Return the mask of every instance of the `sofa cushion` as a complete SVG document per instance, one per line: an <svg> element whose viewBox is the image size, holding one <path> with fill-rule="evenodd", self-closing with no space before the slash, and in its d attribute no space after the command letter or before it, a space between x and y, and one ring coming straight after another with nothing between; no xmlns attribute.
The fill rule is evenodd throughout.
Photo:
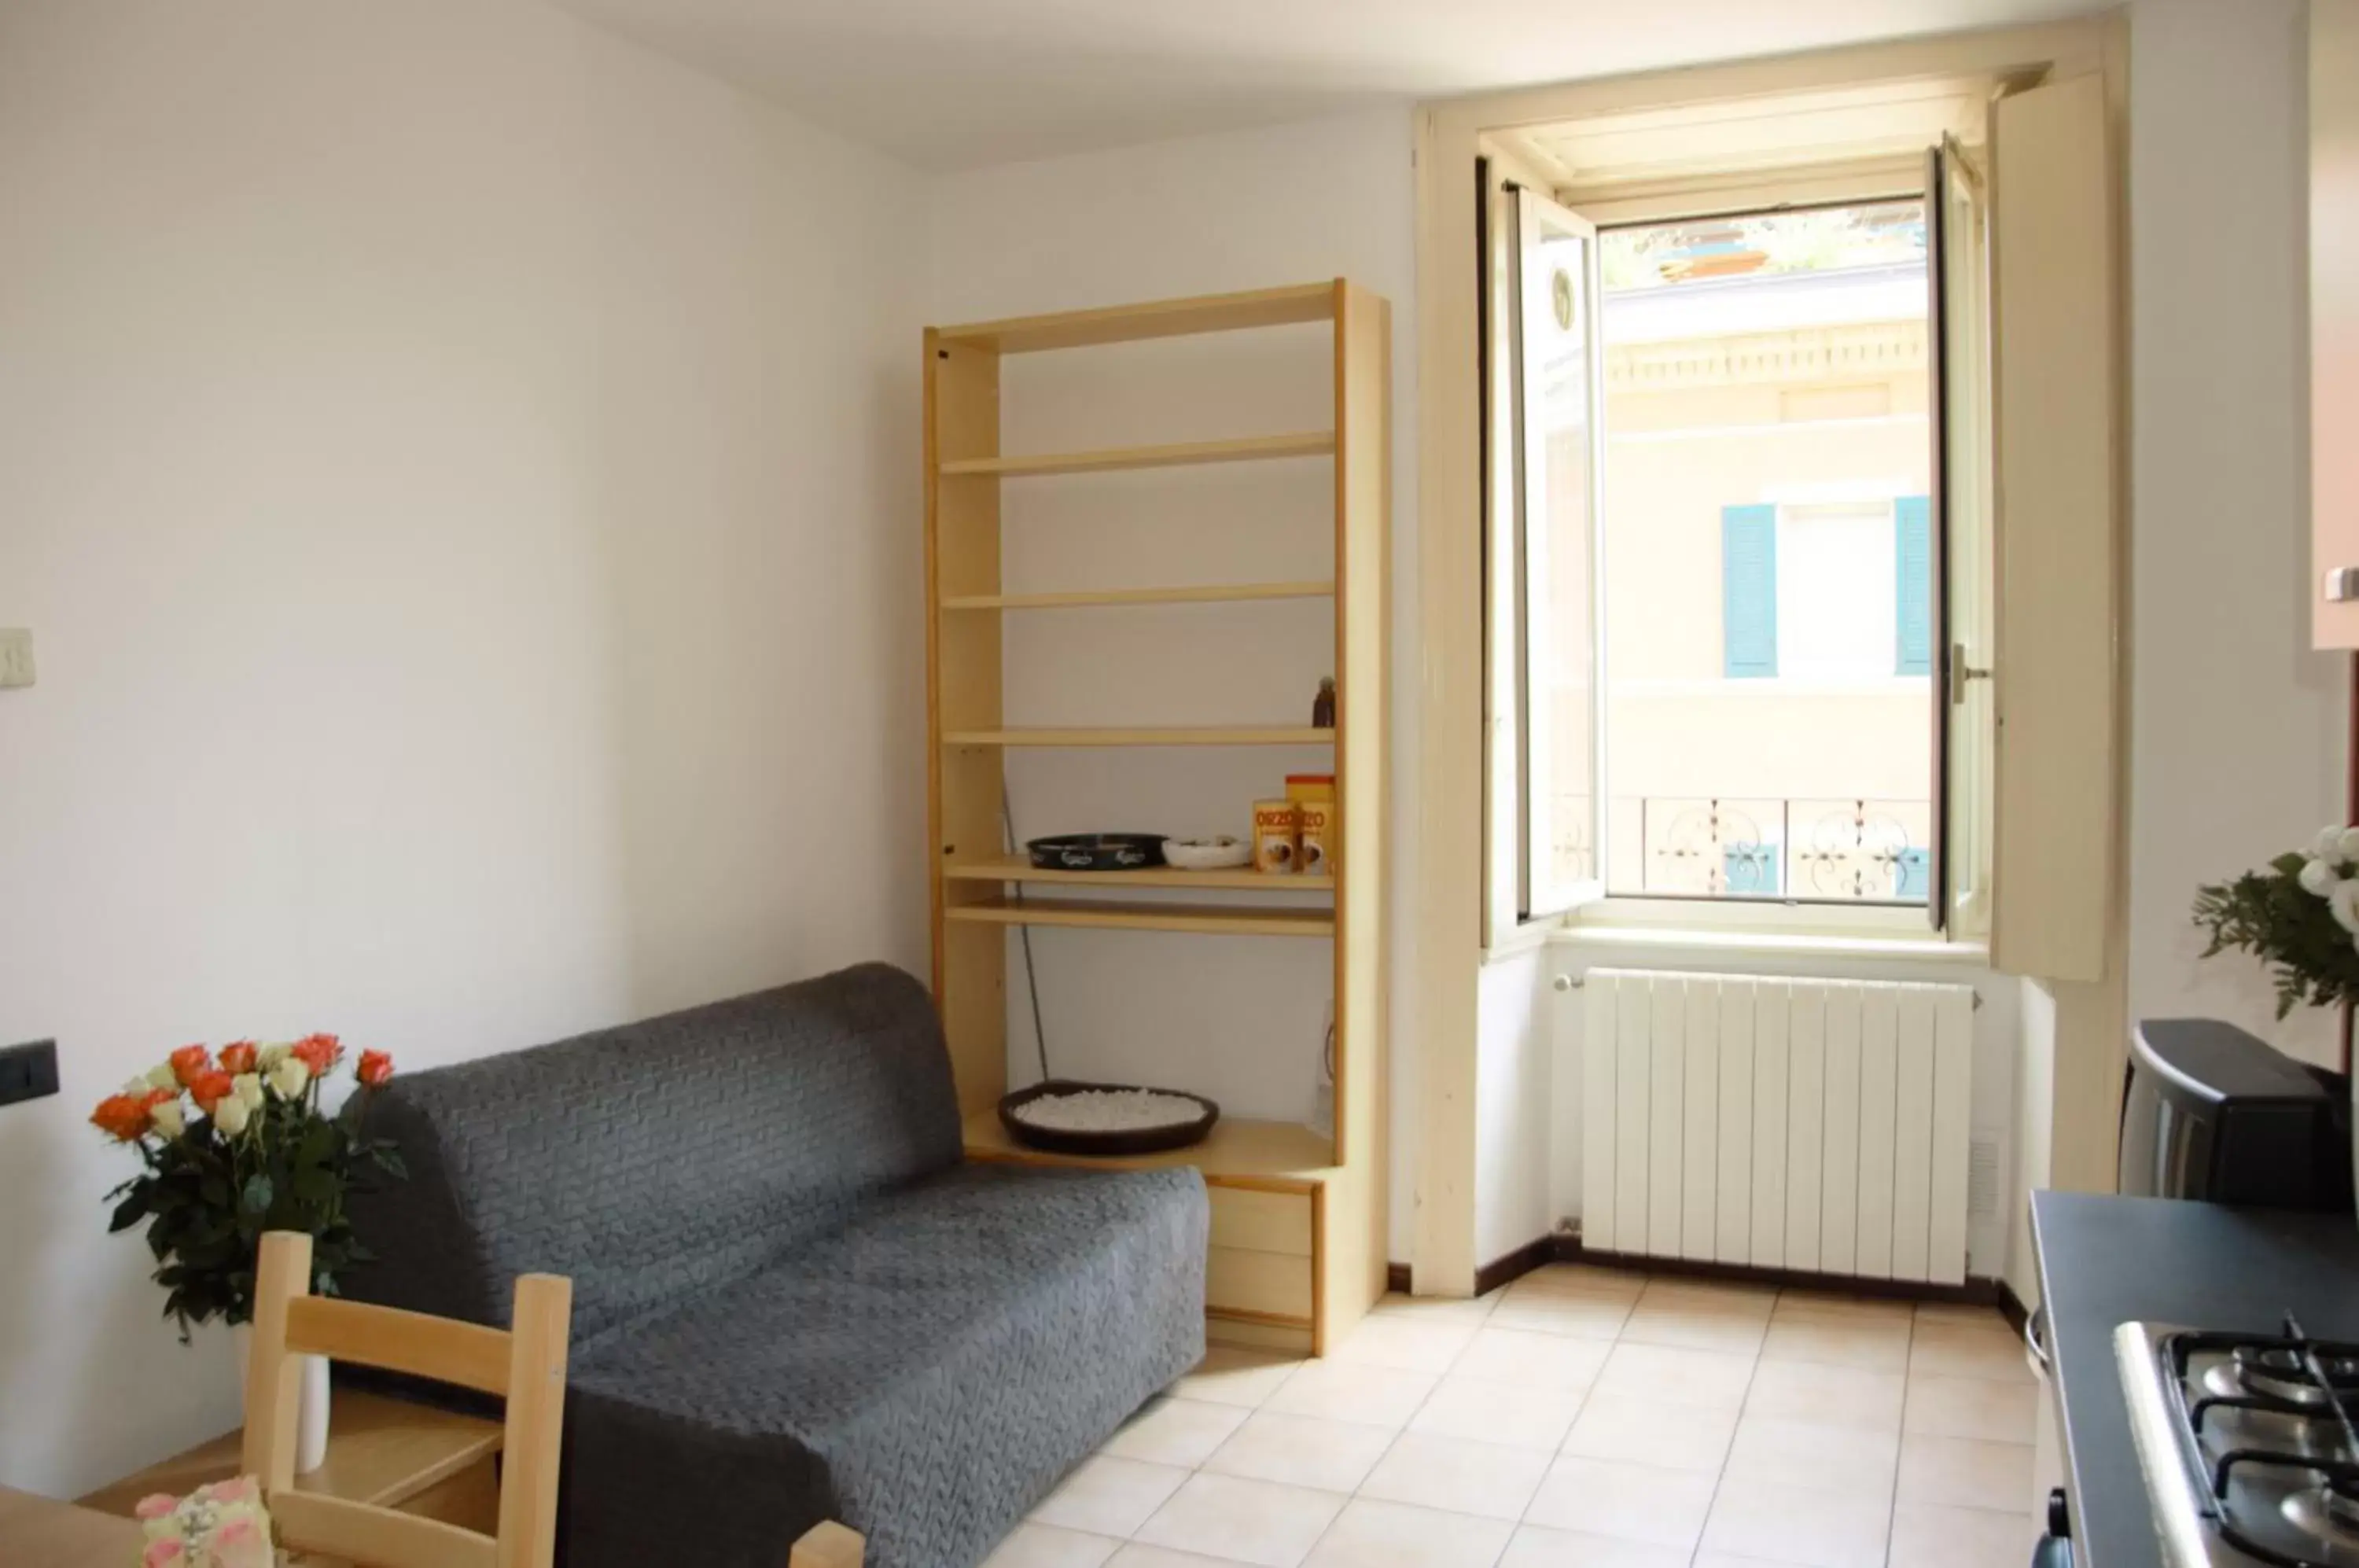
<svg viewBox="0 0 2359 1568"><path fill-rule="evenodd" d="M668 1563L692 1535L698 1568L777 1568L795 1535L823 1518L838 1518L869 1536L874 1568L963 1568L981 1560L1056 1481L1141 1403L1201 1359L1208 1204L1193 1169L1119 1174L973 1164L865 1205L849 1227L669 1313L639 1323L574 1362L569 1394L565 1560L575 1568Z"/></svg>
<svg viewBox="0 0 2359 1568"><path fill-rule="evenodd" d="M756 1270L771 1259L843 1226L864 1200L956 1165L962 1155L959 1118L946 1048L925 986L900 970L875 963L782 987L538 1047L395 1079L371 1110L371 1130L397 1140L412 1179L354 1198L355 1232L381 1260L351 1274L351 1290L363 1300L489 1323L506 1323L514 1277L533 1270L571 1277L575 1354L637 1319Z"/></svg>

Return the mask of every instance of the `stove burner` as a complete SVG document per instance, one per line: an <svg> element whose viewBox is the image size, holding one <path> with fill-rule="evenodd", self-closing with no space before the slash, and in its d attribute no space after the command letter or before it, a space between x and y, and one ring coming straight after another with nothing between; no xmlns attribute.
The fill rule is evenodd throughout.
<svg viewBox="0 0 2359 1568"><path fill-rule="evenodd" d="M2262 1346L2247 1345L2235 1347L2231 1355L2237 1383L2248 1392L2292 1405L2324 1410L2331 1402L2330 1388L2321 1388L2306 1365L2302 1351L2290 1346ZM2359 1394L2359 1358L2337 1356L2319 1357L2331 1385L2332 1397L2348 1398Z"/></svg>
<svg viewBox="0 0 2359 1568"><path fill-rule="evenodd" d="M2328 1519L2345 1531L2359 1535L2359 1478L2349 1475L2339 1475L2329 1478L2323 1488L2323 1510Z"/></svg>

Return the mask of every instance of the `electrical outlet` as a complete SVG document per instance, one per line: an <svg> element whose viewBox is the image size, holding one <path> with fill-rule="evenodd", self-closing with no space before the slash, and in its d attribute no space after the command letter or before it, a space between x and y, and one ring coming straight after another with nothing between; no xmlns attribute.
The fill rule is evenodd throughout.
<svg viewBox="0 0 2359 1568"><path fill-rule="evenodd" d="M36 676L32 634L29 629L0 627L0 689L28 687L35 683Z"/></svg>
<svg viewBox="0 0 2359 1568"><path fill-rule="evenodd" d="M60 1092L55 1040L45 1040L0 1049L0 1105L52 1095Z"/></svg>

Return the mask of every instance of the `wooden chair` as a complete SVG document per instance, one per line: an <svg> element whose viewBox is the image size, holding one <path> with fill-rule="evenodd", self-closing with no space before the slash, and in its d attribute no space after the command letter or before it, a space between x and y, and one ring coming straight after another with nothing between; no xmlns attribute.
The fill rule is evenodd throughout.
<svg viewBox="0 0 2359 1568"><path fill-rule="evenodd" d="M295 1232L269 1232L259 1249L242 1455L243 1469L260 1480L283 1547L376 1568L551 1568L571 1300L571 1279L539 1273L517 1278L510 1331L310 1294L311 1237ZM503 1397L506 1404L496 1537L379 1507L294 1489L299 1355L317 1355L445 1382ZM792 1545L787 1568L863 1568L864 1538L829 1520L815 1526Z"/></svg>
<svg viewBox="0 0 2359 1568"><path fill-rule="evenodd" d="M263 1236L259 1251L242 1455L243 1468L259 1479L283 1547L378 1568L551 1568L572 1285L562 1276L526 1275L516 1280L509 1331L310 1294L311 1237L274 1231ZM299 1356L317 1355L437 1380L502 1397L506 1402L496 1539L434 1519L294 1488Z"/></svg>

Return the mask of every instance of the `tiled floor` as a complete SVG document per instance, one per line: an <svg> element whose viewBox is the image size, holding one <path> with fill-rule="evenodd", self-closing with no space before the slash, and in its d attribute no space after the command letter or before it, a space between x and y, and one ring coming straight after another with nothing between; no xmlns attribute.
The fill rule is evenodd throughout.
<svg viewBox="0 0 2359 1568"><path fill-rule="evenodd" d="M1555 1265L1475 1302L1386 1301L1328 1360L1307 1363L1219 1348L1074 1471L992 1557L989 1568L2023 1568L2038 1532L2030 1513L2035 1395L2020 1345L1995 1312L1664 1279L1596 1269Z"/></svg>

